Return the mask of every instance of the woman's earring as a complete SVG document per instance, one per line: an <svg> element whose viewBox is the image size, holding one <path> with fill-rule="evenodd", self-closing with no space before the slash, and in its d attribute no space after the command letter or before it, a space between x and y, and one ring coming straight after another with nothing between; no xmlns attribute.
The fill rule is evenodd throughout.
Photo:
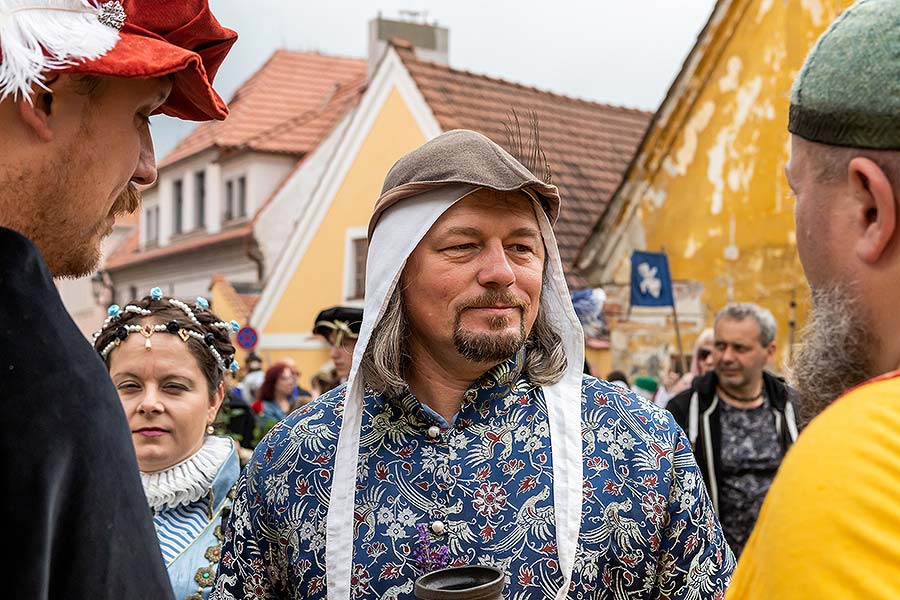
<svg viewBox="0 0 900 600"><path fill-rule="evenodd" d="M212 435L215 431L215 429L212 424L211 425L210 423L206 429L207 434L208 434Z"/></svg>

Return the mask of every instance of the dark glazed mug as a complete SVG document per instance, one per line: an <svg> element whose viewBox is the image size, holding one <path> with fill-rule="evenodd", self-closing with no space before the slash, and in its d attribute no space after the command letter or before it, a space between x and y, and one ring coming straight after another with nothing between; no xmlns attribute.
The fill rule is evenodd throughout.
<svg viewBox="0 0 900 600"><path fill-rule="evenodd" d="M495 567L479 565L471 565L441 569L426 574L418 578L415 583L415 596L421 600L501 600L505 581L504 573Z"/></svg>

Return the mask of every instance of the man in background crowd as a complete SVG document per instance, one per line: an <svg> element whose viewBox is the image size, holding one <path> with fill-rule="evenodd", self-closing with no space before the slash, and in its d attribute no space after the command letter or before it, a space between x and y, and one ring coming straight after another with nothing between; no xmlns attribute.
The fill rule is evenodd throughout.
<svg viewBox="0 0 900 600"><path fill-rule="evenodd" d="M335 306L320 312L315 321L313 332L325 338L330 346L329 356L334 363L340 382L344 382L348 379L351 367L353 355L363 318L363 310L359 308L339 306Z"/></svg>
<svg viewBox="0 0 900 600"><path fill-rule="evenodd" d="M715 316L712 360L715 369L693 380L691 388L674 397L666 406L687 434L720 519L727 540L735 554L739 555L750 534L766 494L785 453L797 436L797 427L790 390L782 380L764 370L775 351L776 322L769 311L754 304L728 304Z"/></svg>

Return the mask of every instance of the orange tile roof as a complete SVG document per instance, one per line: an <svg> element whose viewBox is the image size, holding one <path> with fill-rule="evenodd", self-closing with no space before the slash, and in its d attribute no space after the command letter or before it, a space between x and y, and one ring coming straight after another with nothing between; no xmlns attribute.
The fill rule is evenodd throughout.
<svg viewBox="0 0 900 600"><path fill-rule="evenodd" d="M551 168L553 183L559 187L563 203L559 220L555 228L562 260L567 270L573 266L579 252L617 187L648 126L652 113L572 98L510 82L419 60L406 44L398 42L394 46L444 131L459 128L479 131L503 146L507 145L505 126L514 108L527 135L528 111L535 111L539 118L541 144ZM569 273L569 284L579 288L583 282L573 273Z"/></svg>
<svg viewBox="0 0 900 600"><path fill-rule="evenodd" d="M221 287L223 293L228 297L228 301L236 313L235 319L242 325L248 324L251 313L260 296L258 293L239 293L225 276L220 274L212 274L210 289L217 285Z"/></svg>
<svg viewBox="0 0 900 600"><path fill-rule="evenodd" d="M269 60L239 88L229 103L230 115L223 121L211 121L200 124L159 163L162 168L209 148L241 149L302 155L313 150L342 116L358 102L366 84L366 61L362 59L328 56L310 52L276 50Z"/></svg>

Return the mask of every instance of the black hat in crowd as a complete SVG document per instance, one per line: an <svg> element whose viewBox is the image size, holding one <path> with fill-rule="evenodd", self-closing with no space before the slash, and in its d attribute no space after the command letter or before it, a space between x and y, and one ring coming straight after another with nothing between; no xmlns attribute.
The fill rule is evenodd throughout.
<svg viewBox="0 0 900 600"><path fill-rule="evenodd" d="M363 310L360 308L340 306L336 306L321 311L316 318L313 330L314 334L321 335L327 339L333 344L338 345L342 344L345 337L354 339L358 338L363 318Z"/></svg>

